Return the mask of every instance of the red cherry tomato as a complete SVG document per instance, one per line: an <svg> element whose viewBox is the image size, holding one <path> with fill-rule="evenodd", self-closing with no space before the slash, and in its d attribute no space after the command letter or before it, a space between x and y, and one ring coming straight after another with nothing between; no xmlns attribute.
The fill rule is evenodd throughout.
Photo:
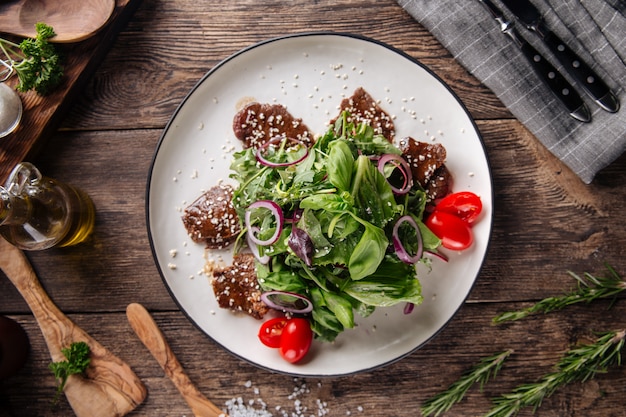
<svg viewBox="0 0 626 417"><path fill-rule="evenodd" d="M312 342L313 334L308 320L303 318L290 318L284 326L281 338L279 350L282 358L291 363L295 363L301 360L306 354L308 352Z"/></svg>
<svg viewBox="0 0 626 417"><path fill-rule="evenodd" d="M277 318L273 318L266 321L261 325L258 336L261 342L265 345L272 348L280 348L281 336L284 328L288 320L286 317L279 317Z"/></svg>
<svg viewBox="0 0 626 417"><path fill-rule="evenodd" d="M469 225L460 218L452 214L435 210L427 219L425 224L441 241L442 246L448 249L455 250L464 250L471 246L473 242L473 235Z"/></svg>
<svg viewBox="0 0 626 417"><path fill-rule="evenodd" d="M450 194L445 197L436 205L435 210L452 214L460 218L470 225L477 219L482 210L482 203L479 196L469 191L464 191Z"/></svg>

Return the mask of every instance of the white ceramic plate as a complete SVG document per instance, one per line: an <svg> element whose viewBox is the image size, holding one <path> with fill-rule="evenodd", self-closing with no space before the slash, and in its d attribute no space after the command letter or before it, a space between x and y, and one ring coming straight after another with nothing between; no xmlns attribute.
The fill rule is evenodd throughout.
<svg viewBox="0 0 626 417"><path fill-rule="evenodd" d="M369 370L396 361L423 345L443 328L465 301L479 272L486 252L491 231L492 207L492 186L489 167L480 135L463 105L444 83L425 67L401 52L376 41L352 35L328 33L308 33L268 40L241 51L222 62L205 75L184 100L168 124L158 145L149 176L146 205L149 237L156 262L165 283L175 301L197 327L234 355L268 370L302 376L338 376ZM469 190L481 195L484 206L483 218L474 226L475 242L470 249L460 253L448 253L450 261L446 263L435 260L432 269L420 271L425 301L409 315L403 315L403 307L379 309L369 318L358 320L358 326L341 334L333 344L315 341L305 362L293 365L281 359L277 350L264 347L256 338L261 322L249 317L237 315L218 307L207 275L202 272L207 257L228 264L232 258L230 251L205 253L203 245L194 244L187 235L181 220L182 210L206 190L220 181L229 181L229 166L233 152L242 148L232 132L232 118L242 103L251 100L283 104L317 134L325 133L329 120L338 114L338 105L343 98L351 95L357 87L364 87L395 120L397 138L411 136L419 140L443 143L448 151L447 165L454 177L454 191Z"/></svg>

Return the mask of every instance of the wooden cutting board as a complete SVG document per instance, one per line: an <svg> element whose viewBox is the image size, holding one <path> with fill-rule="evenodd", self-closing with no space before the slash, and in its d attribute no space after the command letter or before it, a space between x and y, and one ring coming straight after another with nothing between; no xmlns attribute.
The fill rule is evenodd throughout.
<svg viewBox="0 0 626 417"><path fill-rule="evenodd" d="M92 37L83 41L73 44L54 44L64 56L64 78L61 85L50 94L46 96L41 96L32 91L25 93L19 93L22 99L23 107L23 115L19 128L8 136L0 139L0 185L2 185L15 165L33 157L46 139L53 134L82 88L103 59L121 28L125 25L141 0L116 0L116 6L111 17L106 26ZM14 89L18 82L16 75L6 82Z"/></svg>

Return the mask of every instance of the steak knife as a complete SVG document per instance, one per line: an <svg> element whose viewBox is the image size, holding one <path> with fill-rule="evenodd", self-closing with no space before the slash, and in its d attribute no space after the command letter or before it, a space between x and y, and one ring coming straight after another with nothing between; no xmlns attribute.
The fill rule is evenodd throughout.
<svg viewBox="0 0 626 417"><path fill-rule="evenodd" d="M538 9L528 0L501 0L518 19L530 30L537 34L544 42L554 55L569 73L579 82L581 86L596 102L600 107L609 112L613 113L618 111L620 107L619 101L609 88L597 74L570 48L555 34L545 25L544 20Z"/></svg>
<svg viewBox="0 0 626 417"><path fill-rule="evenodd" d="M506 20L501 10L489 0L479 0L485 7L499 24L502 32L510 37L521 50L543 82L548 86L553 93L569 111L570 116L582 122L589 122L591 119L591 115L586 105L580 96L567 80L532 46L518 33L514 26L514 22Z"/></svg>

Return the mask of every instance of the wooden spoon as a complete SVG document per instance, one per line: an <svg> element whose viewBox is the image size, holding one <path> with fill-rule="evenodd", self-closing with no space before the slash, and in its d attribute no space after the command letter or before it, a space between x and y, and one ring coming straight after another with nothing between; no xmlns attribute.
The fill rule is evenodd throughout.
<svg viewBox="0 0 626 417"><path fill-rule="evenodd" d="M65 43L81 41L93 35L107 23L115 7L115 0L2 0L0 4L0 32L23 37L36 37L35 24L39 22L45 23L53 28L57 35L49 40L50 42Z"/></svg>
<svg viewBox="0 0 626 417"><path fill-rule="evenodd" d="M91 362L85 373L87 377L72 375L68 378L64 391L69 402L77 417L121 417L133 410L144 400L147 394L146 388L127 364L118 358L70 320L56 307L42 287L24 253L0 237L0 267L15 286L27 303L40 327L53 362L67 360L60 349L70 347L73 342L84 341L89 345Z"/></svg>
<svg viewBox="0 0 626 417"><path fill-rule="evenodd" d="M135 303L130 303L127 308L127 318L132 328L157 361L164 371L174 384L188 404L196 417L229 417L198 391L184 371L181 365L173 353L164 336L149 313L142 305Z"/></svg>

